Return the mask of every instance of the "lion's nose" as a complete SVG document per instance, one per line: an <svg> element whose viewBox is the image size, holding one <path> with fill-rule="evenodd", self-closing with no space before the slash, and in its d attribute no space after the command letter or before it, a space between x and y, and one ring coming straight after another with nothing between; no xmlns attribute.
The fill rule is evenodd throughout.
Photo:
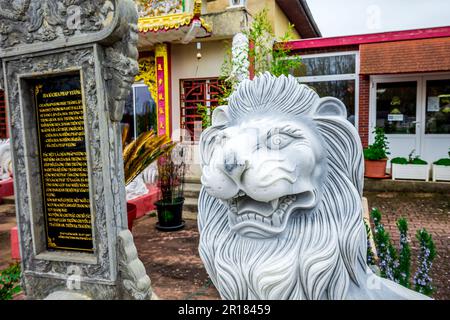
<svg viewBox="0 0 450 320"><path fill-rule="evenodd" d="M225 173L229 176L236 181L239 181L242 175L249 165L249 161L244 159L239 158L236 153L237 152L229 152L224 155L223 168Z"/></svg>

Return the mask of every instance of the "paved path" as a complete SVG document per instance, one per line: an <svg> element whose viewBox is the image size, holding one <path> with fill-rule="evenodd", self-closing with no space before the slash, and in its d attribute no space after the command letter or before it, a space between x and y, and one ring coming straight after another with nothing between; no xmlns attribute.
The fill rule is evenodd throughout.
<svg viewBox="0 0 450 320"><path fill-rule="evenodd" d="M160 232L155 229L156 217L146 216L135 222L133 232L140 258L144 262L146 269L152 280L152 285L157 295L162 299L219 299L219 295L210 282L198 255L198 234L196 221L188 220L185 229L177 232L169 233ZM417 251L417 242L414 236L417 229L423 227L427 228L431 233L436 243L438 255L433 266L432 277L437 290L434 297L438 299L450 299L450 194L410 193L406 194L398 193L378 193L370 192L365 194L369 201L369 207L377 207L383 212L383 222L398 245L398 233L395 223L399 217L404 216L408 218L414 259ZM14 207L2 205L0 209L0 269L10 264L9 229L15 224Z"/></svg>

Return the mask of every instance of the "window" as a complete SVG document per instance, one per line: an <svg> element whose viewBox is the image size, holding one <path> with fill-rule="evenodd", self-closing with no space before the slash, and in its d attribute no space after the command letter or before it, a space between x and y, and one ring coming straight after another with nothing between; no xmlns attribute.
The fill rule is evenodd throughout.
<svg viewBox="0 0 450 320"><path fill-rule="evenodd" d="M347 119L354 125L356 124L355 113L355 80L339 80L335 81L309 82L304 83L314 90L321 97L327 96L331 96L339 99L346 105L348 114L347 115Z"/></svg>
<svg viewBox="0 0 450 320"><path fill-rule="evenodd" d="M401 82L381 83L377 84L376 93L376 127L383 127L387 134L415 134L416 130L417 87L417 81L408 81L406 82Z"/></svg>
<svg viewBox="0 0 450 320"><path fill-rule="evenodd" d="M134 84L132 90L125 104L124 115L121 124L128 125L129 129L126 139L126 143L128 143L135 139L142 133L151 130L156 130L157 125L156 104L153 99L147 86L143 84Z"/></svg>
<svg viewBox="0 0 450 320"><path fill-rule="evenodd" d="M425 132L428 134L450 134L450 79L446 79L444 80L431 80L427 81L426 94L426 117Z"/></svg>
<svg viewBox="0 0 450 320"><path fill-rule="evenodd" d="M0 91L0 138L2 139L6 139L7 137L7 124L6 109L5 96L3 91L1 89Z"/></svg>
<svg viewBox="0 0 450 320"><path fill-rule="evenodd" d="M210 117L214 108L218 106L219 102L218 98L222 94L223 90L222 89L223 83L215 77L210 79L191 79L181 80L180 89L181 87L181 107L180 111L181 127L189 132L192 141L198 141L202 128L206 125L203 121L202 112L199 108L200 107L204 108L206 115Z"/></svg>
<svg viewBox="0 0 450 320"><path fill-rule="evenodd" d="M347 106L347 119L356 126L358 122L358 85L359 87L357 53L355 52L343 52L339 53L332 53L302 56L302 65L291 72L299 81L311 87L321 97L331 96L339 99Z"/></svg>
<svg viewBox="0 0 450 320"><path fill-rule="evenodd" d="M317 57L302 57L302 66L298 69L294 71L294 75L298 77L313 76L339 75L346 74L356 74L356 57L355 53L350 55L346 55Z"/></svg>

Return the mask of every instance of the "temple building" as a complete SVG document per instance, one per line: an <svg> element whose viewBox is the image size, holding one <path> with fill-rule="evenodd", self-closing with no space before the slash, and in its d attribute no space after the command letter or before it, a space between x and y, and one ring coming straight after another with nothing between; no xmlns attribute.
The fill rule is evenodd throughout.
<svg viewBox="0 0 450 320"><path fill-rule="evenodd" d="M161 1L151 0L136 0L139 10L139 46L140 56L139 60L140 72L133 87L133 91L126 108L124 119L130 126L130 134L128 140L151 128L156 129L159 134L169 134L176 137L181 135L195 143L198 139L200 131L195 129L195 125L203 120L197 110L202 105L209 113L218 103L218 96L222 89L219 79L224 58L234 36L248 27L252 20L252 15L267 7L269 20L276 36L281 36L287 31L290 23L295 26L294 37L299 39L321 36L319 31L304 0L165 0Z"/></svg>
<svg viewBox="0 0 450 320"><path fill-rule="evenodd" d="M252 22L252 15L267 7L269 20L276 36L284 35L290 23L295 26L294 37L299 39L317 37L320 33L312 17L305 0L135 0L139 14L139 61L140 73L137 77L125 109L123 121L129 125L127 141L134 139L141 133L153 128L160 134L191 136L191 141L197 141L201 132L194 133L195 123L201 122L201 116L197 111L200 104L209 112L218 104L217 97L221 90L219 77L226 52L234 35L245 29ZM3 93L0 89L0 139L9 137L7 127L7 115Z"/></svg>

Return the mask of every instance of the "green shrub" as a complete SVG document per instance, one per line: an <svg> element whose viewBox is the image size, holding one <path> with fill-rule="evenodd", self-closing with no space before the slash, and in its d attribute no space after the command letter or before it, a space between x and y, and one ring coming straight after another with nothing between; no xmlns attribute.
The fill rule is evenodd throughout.
<svg viewBox="0 0 450 320"><path fill-rule="evenodd" d="M382 277L389 279L409 288L411 275L411 249L408 237L408 224L405 218L399 218L396 224L400 233L400 243L398 253L392 242L390 235L385 229L381 221L382 215L378 209L373 208L371 214L375 226L374 231L374 240L378 255L378 259L377 263ZM432 263L436 255L436 250L434 242L431 236L425 229L417 230L416 237L420 244L420 250L417 259L418 269L413 278L414 290L423 294L431 296L433 292L432 281L429 275L432 267ZM373 255L368 250L367 262L369 265L373 264ZM367 229L367 234L371 231Z"/></svg>
<svg viewBox="0 0 450 320"><path fill-rule="evenodd" d="M407 232L408 234L408 224L406 218L400 218L397 222L397 226L400 233L399 261L398 269L398 279L400 284L408 288L410 287L411 263L411 250L409 242Z"/></svg>
<svg viewBox="0 0 450 320"><path fill-rule="evenodd" d="M364 149L364 155L365 159L370 160L379 160L386 159L388 154L390 154L388 150L389 150L388 144L389 144L388 140L386 136L383 128L377 127L374 131L375 136L375 140L373 144L369 145L368 148Z"/></svg>
<svg viewBox="0 0 450 320"><path fill-rule="evenodd" d="M415 290L423 294L430 296L434 292L434 288L432 286L432 280L429 275L432 263L436 255L436 251L434 242L430 234L424 229L421 229L417 231L416 237L420 244L420 250L418 260L418 268L414 277Z"/></svg>
<svg viewBox="0 0 450 320"><path fill-rule="evenodd" d="M404 157L397 157L392 159L391 162L391 163L396 164L407 165L405 164L424 165L429 164L424 160L419 157L421 156L413 156L415 151L416 150L412 150L408 157L408 159Z"/></svg>
<svg viewBox="0 0 450 320"><path fill-rule="evenodd" d="M0 272L0 300L11 300L15 294L20 293L21 289L19 284L21 275L21 269L19 263L12 265L6 269Z"/></svg>
<svg viewBox="0 0 450 320"><path fill-rule="evenodd" d="M417 157L413 159L412 159L410 163L411 164L421 165L425 165L429 163L428 162L424 160Z"/></svg>
<svg viewBox="0 0 450 320"><path fill-rule="evenodd" d="M371 214L375 225L374 232L374 239L377 250L379 260L378 263L382 277L395 281L396 279L396 271L397 254L391 240L390 235L385 229L381 221L381 212L377 209L373 207Z"/></svg>
<svg viewBox="0 0 450 320"><path fill-rule="evenodd" d="M395 157L397 158L393 158L391 161L392 164L408 164L408 160L406 158L402 157Z"/></svg>
<svg viewBox="0 0 450 320"><path fill-rule="evenodd" d="M440 159L434 162L435 165L446 166L450 166L450 158L442 158L444 159Z"/></svg>

